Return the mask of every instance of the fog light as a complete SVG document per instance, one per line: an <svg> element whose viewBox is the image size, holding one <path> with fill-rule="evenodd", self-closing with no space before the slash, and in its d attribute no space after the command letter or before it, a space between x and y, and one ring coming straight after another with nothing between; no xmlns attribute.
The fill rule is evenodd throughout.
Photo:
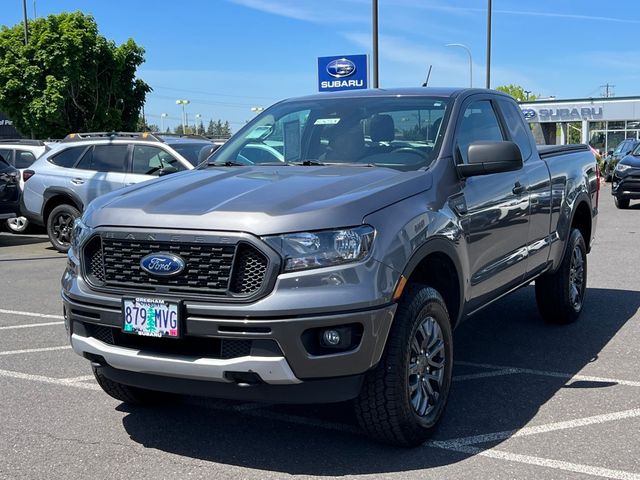
<svg viewBox="0 0 640 480"><path fill-rule="evenodd" d="M324 330L322 337L323 343L327 346L336 346L340 344L341 338L340 333L336 330Z"/></svg>

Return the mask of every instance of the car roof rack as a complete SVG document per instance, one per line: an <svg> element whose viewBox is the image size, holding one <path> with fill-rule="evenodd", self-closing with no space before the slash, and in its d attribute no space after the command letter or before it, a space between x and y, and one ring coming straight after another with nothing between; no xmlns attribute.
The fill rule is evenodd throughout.
<svg viewBox="0 0 640 480"><path fill-rule="evenodd" d="M156 135L160 137L170 137L185 138L189 138L203 140L210 140L209 138L203 135L197 134L188 134L166 133L156 133L153 135Z"/></svg>
<svg viewBox="0 0 640 480"><path fill-rule="evenodd" d="M60 141L63 143L96 139L108 139L112 140L119 139L134 139L152 141L163 142L165 141L151 132L87 132L83 133L73 133L69 134Z"/></svg>
<svg viewBox="0 0 640 480"><path fill-rule="evenodd" d="M0 143L4 143L17 144L24 145L41 146L45 146L44 142L42 140L28 139L0 139Z"/></svg>

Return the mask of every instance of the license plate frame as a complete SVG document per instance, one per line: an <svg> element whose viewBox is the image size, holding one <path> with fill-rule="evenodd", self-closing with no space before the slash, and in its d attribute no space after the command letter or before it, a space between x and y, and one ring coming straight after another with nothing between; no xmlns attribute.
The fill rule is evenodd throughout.
<svg viewBox="0 0 640 480"><path fill-rule="evenodd" d="M182 302L156 297L122 297L122 316L121 331L126 334L157 338L178 339L182 337ZM151 327L148 317L150 313L153 317L155 327Z"/></svg>

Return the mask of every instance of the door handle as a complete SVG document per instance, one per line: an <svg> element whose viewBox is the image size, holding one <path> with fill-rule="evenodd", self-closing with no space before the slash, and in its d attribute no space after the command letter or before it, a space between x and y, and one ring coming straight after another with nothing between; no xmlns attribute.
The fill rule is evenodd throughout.
<svg viewBox="0 0 640 480"><path fill-rule="evenodd" d="M519 195L525 192L526 189L525 186L521 185L519 181L517 181L514 186L512 190L512 193L515 195Z"/></svg>
<svg viewBox="0 0 640 480"><path fill-rule="evenodd" d="M81 178L75 178L71 180L72 183L76 185L81 185L85 183L85 180Z"/></svg>

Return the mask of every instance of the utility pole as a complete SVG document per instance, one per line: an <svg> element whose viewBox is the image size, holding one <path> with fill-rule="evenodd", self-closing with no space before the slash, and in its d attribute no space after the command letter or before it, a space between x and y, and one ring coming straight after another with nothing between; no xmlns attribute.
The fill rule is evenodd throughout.
<svg viewBox="0 0 640 480"><path fill-rule="evenodd" d="M373 88L379 88L379 81L378 70L379 66L378 57L378 0L372 0L372 44L373 42L372 51L373 60L372 77L372 84Z"/></svg>
<svg viewBox="0 0 640 480"><path fill-rule="evenodd" d="M529 96L532 92L533 91L524 90L524 93L526 94L526 98L527 102L529 100Z"/></svg>
<svg viewBox="0 0 640 480"><path fill-rule="evenodd" d="M615 96L615 94L613 91L614 85L607 83L599 87L603 89L601 96L607 98Z"/></svg>
<svg viewBox="0 0 640 480"><path fill-rule="evenodd" d="M27 5L26 0L23 0L23 6L24 26L24 39L25 47L28 43L28 24L27 19L28 21L27 14Z"/></svg>
<svg viewBox="0 0 640 480"><path fill-rule="evenodd" d="M491 57L491 39L492 31L491 33L492 13L492 0L488 0L487 23L487 34L486 71L486 88L489 89L490 87L490 79Z"/></svg>

